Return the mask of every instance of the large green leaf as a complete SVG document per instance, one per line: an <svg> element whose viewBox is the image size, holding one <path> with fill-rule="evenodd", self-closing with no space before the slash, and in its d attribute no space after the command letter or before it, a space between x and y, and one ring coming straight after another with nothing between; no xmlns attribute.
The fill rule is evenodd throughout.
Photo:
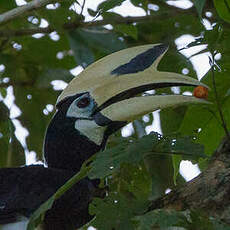
<svg viewBox="0 0 230 230"><path fill-rule="evenodd" d="M138 230L150 230L154 228L159 226L161 230L162 229L184 229L188 230L192 229L207 230L225 230L229 229L229 226L228 226L216 219L207 217L206 213L203 212L199 210L193 210L189 212L189 211L184 212L172 210L165 210L162 209L158 210L154 210L145 214L146 215L139 216L134 218L138 223Z"/></svg>
<svg viewBox="0 0 230 230"><path fill-rule="evenodd" d="M50 82L56 80L62 80L66 82L70 82L73 78L74 77L68 70L59 68L55 68L57 69L45 69L37 79L36 81L36 85L40 88L50 88Z"/></svg>
<svg viewBox="0 0 230 230"><path fill-rule="evenodd" d="M16 104L22 111L22 113L18 119L21 121L23 126L29 131L29 135L26 140L27 141L28 149L36 152L39 159L42 159L43 149L43 142L45 134L45 131L52 116L52 112L47 115L44 114L43 111L46 107L47 103L52 105L55 103L57 96L57 92L51 89L41 88L41 89L30 87L26 88L16 87L14 89L16 100Z"/></svg>
<svg viewBox="0 0 230 230"><path fill-rule="evenodd" d="M117 34L111 31L102 28L98 28L97 26L97 28L85 30L79 30L79 32L82 37L86 42L89 48L90 46L92 50L97 50L101 52L108 54L125 48L126 46L125 42L121 39L119 37Z"/></svg>
<svg viewBox="0 0 230 230"><path fill-rule="evenodd" d="M182 212L178 212L171 210L172 211L162 210L156 210L149 212L144 215L136 217L135 216L135 220L139 223L138 230L150 230L154 228L152 227L158 226L162 229L164 229L168 227L176 226L179 227L184 222L186 222L186 218L184 214Z"/></svg>
<svg viewBox="0 0 230 230"><path fill-rule="evenodd" d="M180 130L183 134L193 133L196 137L198 143L202 143L204 145L206 154L210 155L215 151L219 144L221 140L225 135L225 133L223 127L222 127L220 118L218 114L217 108L213 106L209 108L201 107L197 107L193 106L195 107L191 107L187 110L186 115L182 124ZM230 106L230 100L229 97L223 105L223 113L227 124L230 124Z"/></svg>
<svg viewBox="0 0 230 230"><path fill-rule="evenodd" d="M5 11L10 10L16 7L17 6L15 2L16 1L1 0L0 5L0 13L5 13Z"/></svg>
<svg viewBox="0 0 230 230"><path fill-rule="evenodd" d="M122 163L127 163L134 164L139 162L148 156L159 155L171 155L176 154L183 155L185 159L191 158L196 159L200 157L205 157L202 146L198 144L192 142L191 138L187 137L177 138L173 137L171 138L163 137L156 133L151 134L136 140L132 138L124 139L120 139L119 145L98 153L96 159L92 163L92 169L90 170L89 177L93 179L94 178L101 178L109 175L119 169Z"/></svg>
<svg viewBox="0 0 230 230"><path fill-rule="evenodd" d="M107 11L113 8L122 4L125 0L107 0L103 2L98 6L98 11L102 10L103 11Z"/></svg>
<svg viewBox="0 0 230 230"><path fill-rule="evenodd" d="M187 107L185 107L179 106L181 107L171 108L165 109L160 111L161 126L163 134L166 135L178 132L178 130L184 118L185 112L186 114Z"/></svg>
<svg viewBox="0 0 230 230"><path fill-rule="evenodd" d="M222 19L229 23L230 23L230 0L214 0L214 4L219 15Z"/></svg>
<svg viewBox="0 0 230 230"><path fill-rule="evenodd" d="M199 16L201 19L203 9L206 2L206 0L193 0L195 6L197 10Z"/></svg>
<svg viewBox="0 0 230 230"><path fill-rule="evenodd" d="M109 53L120 50L120 49L125 48L125 43L119 39L119 37L113 33L107 30L99 28L95 29L87 30L80 29L73 31L69 33L69 38L71 49L73 50L75 59L78 64L83 66L84 67L85 67L93 62L95 58L93 51L95 50L103 54L104 53Z"/></svg>
<svg viewBox="0 0 230 230"><path fill-rule="evenodd" d="M133 39L137 39L138 33L136 26L132 25L120 24L122 25L115 25L114 27L115 31L117 31L123 33L125 35L131 36Z"/></svg>
<svg viewBox="0 0 230 230"><path fill-rule="evenodd" d="M76 19L77 17L77 16L74 10L70 10L71 5L75 3L77 1L73 0L70 0L66 1L62 1L58 3L58 7L54 9L50 9L44 8L43 9L38 11L36 16L39 16L44 19L48 21L48 22L51 27L55 27L57 31L62 30L62 28L63 24L69 22L69 19Z"/></svg>
<svg viewBox="0 0 230 230"><path fill-rule="evenodd" d="M129 197L115 193L110 193L104 200L98 198L94 199L90 206L90 213L96 215L96 217L90 224L98 229L107 230L117 229L122 230L130 230L134 229L135 223L131 219L140 212L147 208L147 200L139 200L134 197ZM111 216L116 217L111 219Z"/></svg>
<svg viewBox="0 0 230 230"><path fill-rule="evenodd" d="M78 65L82 65L84 67L88 66L90 64L94 61L94 55L89 47L88 47L86 42L82 37L78 29L74 31L71 31L69 34L69 40L70 46L74 53L75 60Z"/></svg>

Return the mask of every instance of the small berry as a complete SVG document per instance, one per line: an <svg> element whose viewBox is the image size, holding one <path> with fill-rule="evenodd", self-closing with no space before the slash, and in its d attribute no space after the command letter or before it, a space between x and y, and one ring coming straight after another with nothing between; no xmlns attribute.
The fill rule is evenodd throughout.
<svg viewBox="0 0 230 230"><path fill-rule="evenodd" d="M198 86L194 89L193 94L194 96L198 98L200 98L207 99L208 95L208 89L206 87L202 86Z"/></svg>

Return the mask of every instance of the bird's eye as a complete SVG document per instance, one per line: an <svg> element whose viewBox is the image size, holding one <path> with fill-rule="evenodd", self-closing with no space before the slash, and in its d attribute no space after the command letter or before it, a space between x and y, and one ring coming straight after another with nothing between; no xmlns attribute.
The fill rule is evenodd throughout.
<svg viewBox="0 0 230 230"><path fill-rule="evenodd" d="M78 108L83 108L87 107L90 103L90 99L87 97L85 97L83 98L78 101L77 102L76 104Z"/></svg>

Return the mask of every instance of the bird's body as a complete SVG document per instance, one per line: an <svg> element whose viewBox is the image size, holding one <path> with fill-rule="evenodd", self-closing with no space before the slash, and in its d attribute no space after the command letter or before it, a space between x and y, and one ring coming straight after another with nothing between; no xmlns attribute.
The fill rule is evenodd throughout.
<svg viewBox="0 0 230 230"><path fill-rule="evenodd" d="M44 142L44 157L47 168L43 166L27 166L19 168L12 168L0 169L0 230L25 230L27 220L35 210L53 194L69 179L80 170L83 163L96 153L104 148L109 135L136 118L156 110L171 106L193 103L204 103L205 101L191 96L175 95L162 95L138 96L147 90L168 87L186 85L191 86L204 85L197 80L174 73L157 71L157 65L164 54L167 50L167 46L162 44L134 47L114 53L100 60L86 68L77 78L73 79L59 97L56 105L57 110L47 130ZM97 182L84 178L76 184L54 203L51 209L46 212L42 226L42 230L73 230L87 223L92 217L88 211L89 204L92 199L97 188ZM12 226L19 221L22 227Z"/></svg>
<svg viewBox="0 0 230 230"><path fill-rule="evenodd" d="M75 174L75 171L49 168L39 165L35 165L33 166L27 166L19 168L6 168L0 170L0 184L5 186L0 186L0 225L5 224L18 222L21 224L26 221L35 210L44 202L49 198L68 180ZM89 221L91 217L88 213L88 205L92 198L95 188L94 184L89 179L85 178L79 182L63 195L61 199L56 200L51 210L46 213L45 219L43 225L46 230L52 229L59 230L72 229L73 225L76 228Z"/></svg>

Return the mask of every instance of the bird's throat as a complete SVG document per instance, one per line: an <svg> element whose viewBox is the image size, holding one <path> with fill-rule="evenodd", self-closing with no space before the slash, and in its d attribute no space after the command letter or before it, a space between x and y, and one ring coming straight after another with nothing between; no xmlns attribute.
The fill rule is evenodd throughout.
<svg viewBox="0 0 230 230"><path fill-rule="evenodd" d="M89 138L80 131L76 129L75 125L77 120L72 118L67 118L63 113L57 112L53 118L47 129L44 145L44 156L46 163L49 167L79 171L83 163L103 147L98 143L93 142L96 140ZM104 142L103 140L100 141ZM93 130L90 131L93 132Z"/></svg>

